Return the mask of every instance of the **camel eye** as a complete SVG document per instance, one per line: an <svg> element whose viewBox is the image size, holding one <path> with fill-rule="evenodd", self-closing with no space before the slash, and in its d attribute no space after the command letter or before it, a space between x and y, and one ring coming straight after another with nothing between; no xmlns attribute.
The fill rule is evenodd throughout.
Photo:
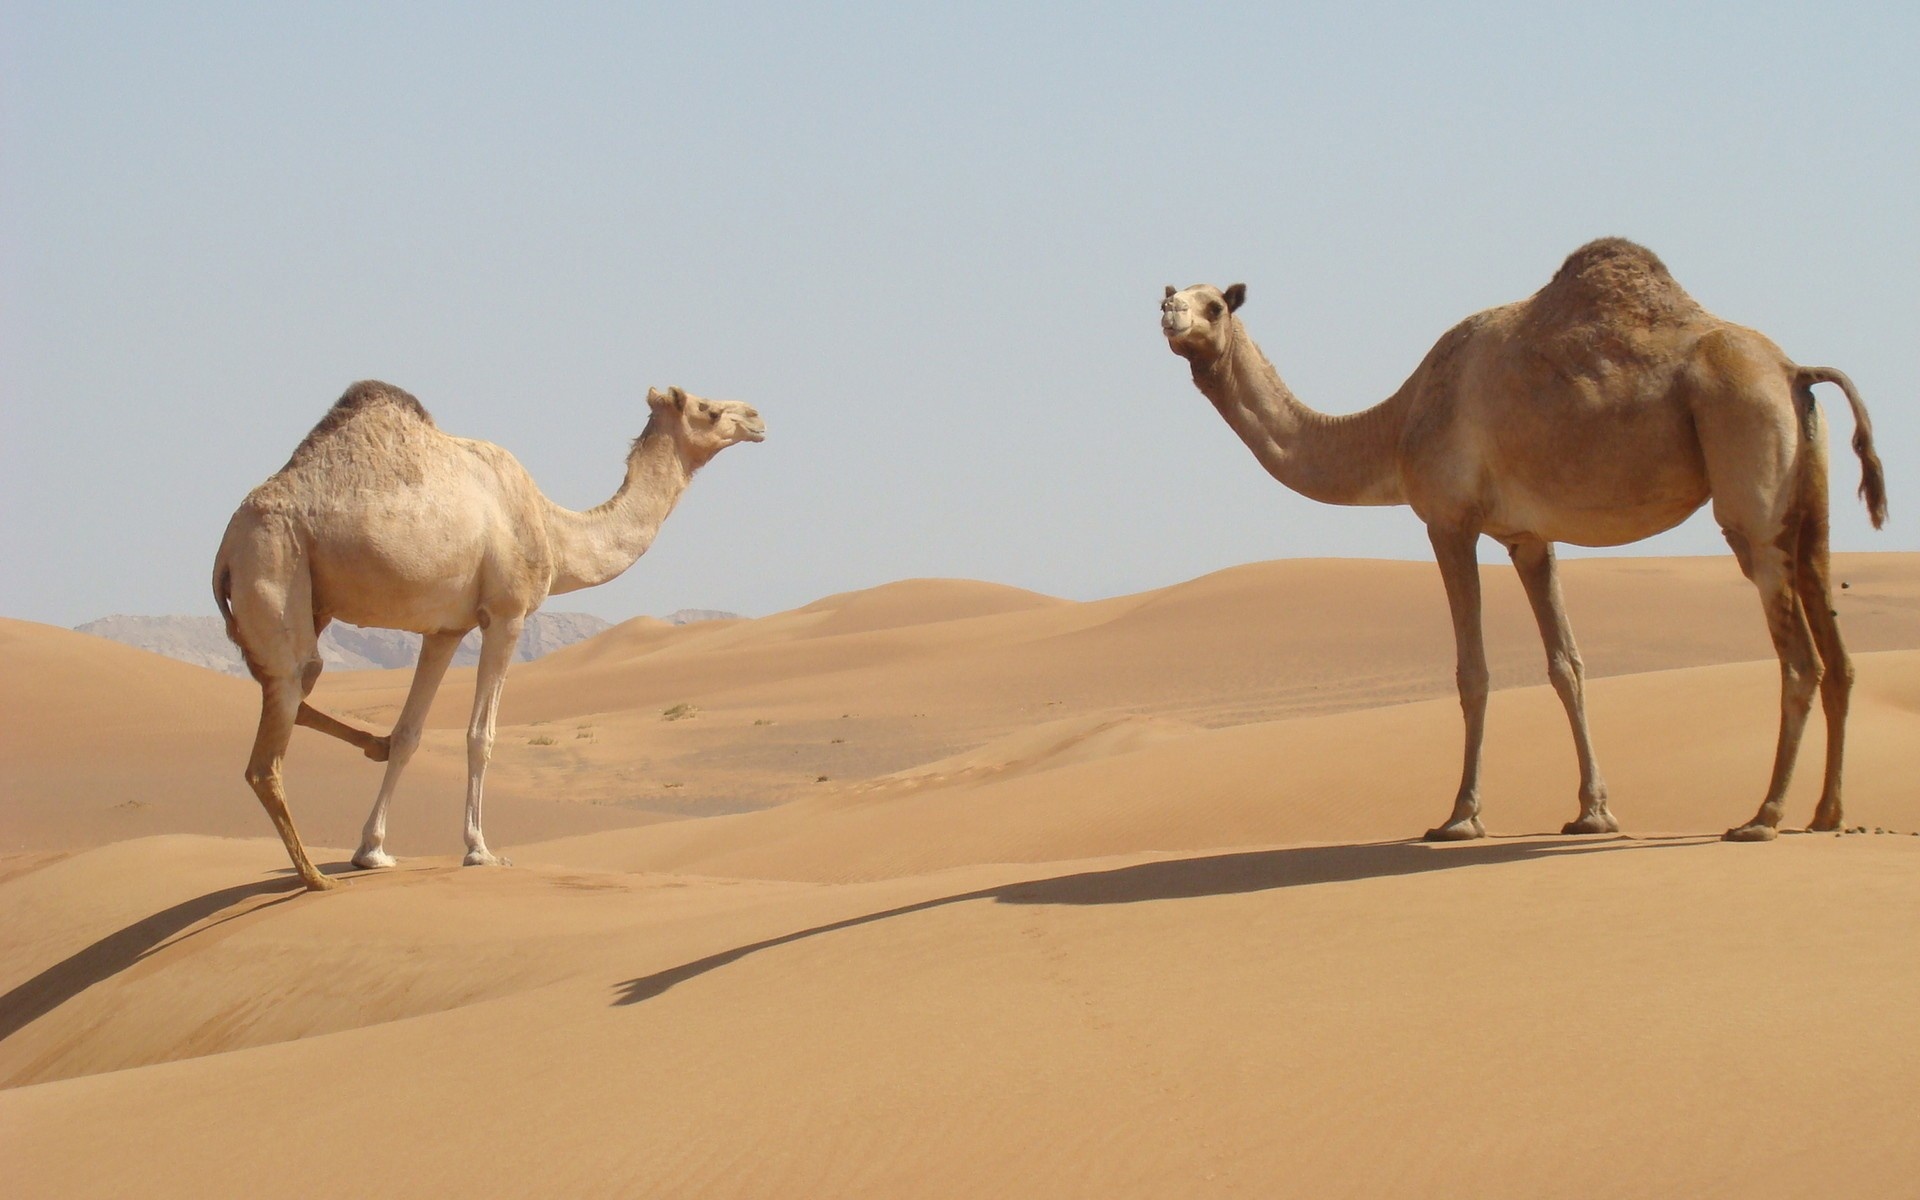
<svg viewBox="0 0 1920 1200"><path fill-rule="evenodd" d="M1208 315L1209 319L1216 319L1220 317L1224 310L1222 304L1215 302L1209 304L1208 311Z"/></svg>

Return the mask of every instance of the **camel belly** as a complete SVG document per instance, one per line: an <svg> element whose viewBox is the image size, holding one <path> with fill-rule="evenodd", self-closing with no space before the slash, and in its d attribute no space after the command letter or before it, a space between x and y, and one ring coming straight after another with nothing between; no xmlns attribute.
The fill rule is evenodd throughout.
<svg viewBox="0 0 1920 1200"><path fill-rule="evenodd" d="M1604 380L1586 379L1528 393L1524 399L1480 412L1463 449L1479 469L1480 506L1486 530L1497 537L1530 534L1547 540L1594 546L1624 545L1679 525L1708 499L1709 491L1704 458L1690 411L1666 377L1635 381L1617 376Z"/></svg>
<svg viewBox="0 0 1920 1200"><path fill-rule="evenodd" d="M380 521L314 522L308 541L316 614L358 625L426 633L467 630L482 622L482 613L529 612L544 598L545 574L516 570L513 564L526 562L524 553L500 554L500 539L484 513L465 513L388 511Z"/></svg>
<svg viewBox="0 0 1920 1200"><path fill-rule="evenodd" d="M334 561L314 569L316 615L360 626L404 630L424 634L472 629L479 603L477 580L471 573L459 580L430 579L391 564L370 559L348 563Z"/></svg>
<svg viewBox="0 0 1920 1200"><path fill-rule="evenodd" d="M1702 506L1707 497L1703 482L1697 494L1680 494L1618 506L1579 507L1555 497L1510 485L1502 489L1484 514L1482 528L1489 536L1505 541L1531 536L1542 540L1585 546L1619 546L1642 540L1679 525Z"/></svg>

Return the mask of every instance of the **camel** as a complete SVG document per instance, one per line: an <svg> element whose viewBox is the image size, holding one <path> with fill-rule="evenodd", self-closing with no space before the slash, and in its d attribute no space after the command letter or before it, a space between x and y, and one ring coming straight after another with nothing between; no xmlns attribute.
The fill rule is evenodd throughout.
<svg viewBox="0 0 1920 1200"><path fill-rule="evenodd" d="M214 566L212 586L228 632L262 690L262 714L245 776L271 818L305 887L318 891L335 885L312 864L291 821L282 781L282 761L296 723L345 740L387 766L352 865L368 870L395 864L384 845L387 812L400 775L417 746L428 708L463 635L482 629L475 698L467 738L469 776L465 812L465 865L505 865L487 846L482 829L482 792L504 680L525 620L547 597L611 581L643 555L696 472L729 444L763 441L764 422L747 404L695 397L678 388L648 391L649 420L627 455L625 478L613 498L586 512L571 512L544 498L518 460L499 446L444 434L414 396L384 383L365 381L351 385L278 472L248 494L226 529ZM391 733L375 737L305 703L322 670L316 638L336 618L353 624L418 632L424 639L409 692Z"/></svg>
<svg viewBox="0 0 1920 1200"><path fill-rule="evenodd" d="M1757 589L1782 672L1781 717L1770 783L1754 819L1725 833L1733 841L1773 840L1814 692L1820 692L1827 729L1825 779L1810 829L1839 830L1844 726L1854 676L1830 601L1827 440L1812 384L1833 383L1844 392L1854 417L1853 447L1862 464L1861 495L1876 529L1886 520L1885 484L1864 403L1846 375L1832 368L1798 366L1762 333L1714 317L1689 297L1654 253L1624 239L1606 238L1579 247L1532 298L1473 314L1443 335L1396 393L1363 412L1333 417L1309 409L1289 390L1235 315L1247 296L1245 286L1166 288L1160 323L1171 350L1188 361L1194 383L1274 478L1311 499L1342 505L1409 505L1427 527L1451 610L1457 649L1457 686L1465 720L1464 766L1451 813L1426 839L1446 842L1484 837L1478 781L1489 680L1482 641L1477 542L1484 534L1508 548L1545 643L1549 678L1568 715L1579 765L1579 814L1564 834L1618 832L1586 725L1581 659L1564 609L1553 544L1614 547L1675 527L1708 501L1744 575Z"/></svg>

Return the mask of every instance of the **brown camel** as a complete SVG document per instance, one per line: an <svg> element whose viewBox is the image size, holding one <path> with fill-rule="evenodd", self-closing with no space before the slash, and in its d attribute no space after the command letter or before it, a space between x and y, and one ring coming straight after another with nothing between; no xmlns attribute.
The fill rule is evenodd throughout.
<svg viewBox="0 0 1920 1200"><path fill-rule="evenodd" d="M311 864L290 818L282 782L282 760L296 722L340 738L388 765L353 864L366 869L393 865L384 844L386 813L400 774L417 745L427 710L463 634L482 629L475 701L467 736L469 776L465 814L466 865L502 864L487 848L481 828L482 791L504 679L525 620L547 597L603 583L621 574L645 551L696 471L731 443L763 440L764 424L751 406L691 396L679 388L648 392L649 422L628 453L625 479L612 499L585 513L565 510L545 498L513 455L492 444L446 435L411 394L371 380L353 385L298 446L286 466L250 493L229 523L213 568L213 587L228 630L263 692L263 710L246 776L279 831L301 880L314 891L334 886ZM358 625L416 631L424 636L412 686L392 732L384 738L350 727L305 703L322 670L317 637L334 618Z"/></svg>
<svg viewBox="0 0 1920 1200"><path fill-rule="evenodd" d="M1863 480L1859 490L1877 529L1886 518L1885 486L1867 412L1851 382L1838 369L1797 366L1763 334L1709 315L1683 290L1656 256L1632 242L1609 238L1580 247L1534 297L1473 315L1444 334L1398 391L1373 409L1331 417L1306 408L1287 387L1234 315L1244 302L1245 286L1166 288L1160 323L1172 350L1189 361L1195 384L1277 481L1313 499L1343 505L1409 504L1428 527L1452 611L1466 739L1462 777L1451 814L1428 840L1481 838L1479 775L1488 681L1482 637L1476 542L1484 534L1508 547L1547 647L1548 675L1568 714L1580 766L1580 813L1564 833L1617 832L1585 721L1582 664L1562 602L1552 543L1609 546L1637 541L1679 524L1708 500L1743 573L1756 585L1782 670L1782 713L1771 781L1754 819L1725 833L1728 840L1772 840L1815 690L1821 693L1828 734L1823 789L1810 829L1839 829L1844 728L1853 673L1830 602L1827 437L1811 385L1838 384L1851 405Z"/></svg>

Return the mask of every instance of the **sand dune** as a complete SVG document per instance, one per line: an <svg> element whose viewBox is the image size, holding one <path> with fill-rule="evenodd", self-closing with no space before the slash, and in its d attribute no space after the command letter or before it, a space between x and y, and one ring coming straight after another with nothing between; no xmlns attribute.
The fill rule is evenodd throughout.
<svg viewBox="0 0 1920 1200"><path fill-rule="evenodd" d="M917 580L841 595L768 618L677 627L639 620L515 670L490 784L489 835L519 865L486 871L455 866L470 672L451 672L391 827L401 866L320 897L292 891L283 853L239 776L258 706L251 684L48 627L0 621L0 1147L11 1195L206 1195L327 1186L482 1195L1908 1195L1920 1161L1906 1125L1920 1049L1910 1018L1920 863L1920 555L1841 556L1839 608L1858 663L1847 788L1850 821L1897 832L1724 845L1712 835L1752 814L1771 758L1779 679L1750 588L1721 560L1590 560L1567 564L1567 595L1589 667L1591 722L1625 837L1579 840L1550 834L1575 811L1571 742L1512 573L1487 569L1489 650L1496 676L1487 750L1487 842L1438 848L1406 840L1445 814L1459 766L1449 627L1432 565L1365 562L1262 563L1087 605L969 581ZM380 773L351 749L301 731L289 762L294 808L320 861L340 870ZM404 671L327 678L315 699L348 718L384 725L405 693ZM1822 741L1814 722L1791 801L1790 823L1812 812Z"/></svg>
<svg viewBox="0 0 1920 1200"><path fill-rule="evenodd" d="M0 618L0 797L0 853L91 844L174 831L257 837L265 819L242 777L259 717L259 690L254 683L69 630ZM299 730L288 755L292 807L301 828L318 841L349 841L364 820L383 769L344 744ZM437 753L421 753L407 771L406 803L394 810L409 839L443 841L459 825L465 775L463 734L429 734ZM632 824L639 814L610 815L600 809L521 792L510 777L499 780L498 828L527 837ZM342 714L363 722L367 714L347 707Z"/></svg>

